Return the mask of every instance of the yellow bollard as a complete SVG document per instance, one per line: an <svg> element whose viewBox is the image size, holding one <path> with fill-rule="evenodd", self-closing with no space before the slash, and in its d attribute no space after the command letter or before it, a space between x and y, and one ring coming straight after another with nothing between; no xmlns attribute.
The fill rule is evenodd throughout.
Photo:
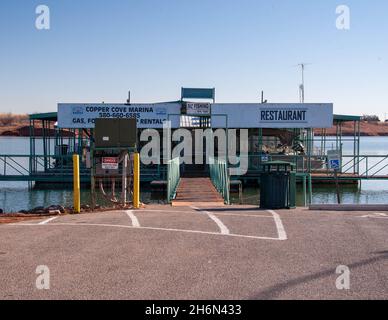
<svg viewBox="0 0 388 320"><path fill-rule="evenodd" d="M80 178L79 159L79 155L75 154L73 156L73 196L74 212L79 214L81 210L80 205Z"/></svg>
<svg viewBox="0 0 388 320"><path fill-rule="evenodd" d="M134 183L133 198L133 205L136 209L140 208L140 157L139 153L135 153L134 156L134 168L133 170L134 174L134 178L133 185Z"/></svg>

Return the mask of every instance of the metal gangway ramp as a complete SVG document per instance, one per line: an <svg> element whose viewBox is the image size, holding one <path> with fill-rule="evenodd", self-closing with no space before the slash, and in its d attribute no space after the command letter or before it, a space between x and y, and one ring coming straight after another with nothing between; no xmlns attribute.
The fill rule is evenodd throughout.
<svg viewBox="0 0 388 320"><path fill-rule="evenodd" d="M172 206L224 206L225 204L229 204L229 181L228 170L226 162L218 159L209 159L209 167L210 177L180 177L179 162L179 158L171 160L168 164L168 199Z"/></svg>

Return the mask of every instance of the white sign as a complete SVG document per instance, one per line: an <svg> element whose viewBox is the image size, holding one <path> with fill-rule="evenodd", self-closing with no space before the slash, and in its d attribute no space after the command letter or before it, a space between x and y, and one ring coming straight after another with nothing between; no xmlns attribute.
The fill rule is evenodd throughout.
<svg viewBox="0 0 388 320"><path fill-rule="evenodd" d="M328 165L329 169L336 170L340 170L341 166L341 159L340 152L337 150L328 150L327 153L328 161Z"/></svg>
<svg viewBox="0 0 388 320"><path fill-rule="evenodd" d="M130 105L122 104L64 104L60 103L58 106L58 127L63 128L94 128L94 122L96 118L133 118L137 119L137 128L159 128L163 128L163 123L167 120L171 120L171 128L179 128L179 117L169 117L169 114L180 114L181 103L140 104L134 104Z"/></svg>
<svg viewBox="0 0 388 320"><path fill-rule="evenodd" d="M333 124L333 104L212 104L212 127L215 128L246 128L331 128Z"/></svg>
<svg viewBox="0 0 388 320"><path fill-rule="evenodd" d="M116 157L103 157L102 160L102 169L107 170L118 170L118 158Z"/></svg>
<svg viewBox="0 0 388 320"><path fill-rule="evenodd" d="M211 111L211 104L209 103L187 103L187 114L190 115L210 115Z"/></svg>

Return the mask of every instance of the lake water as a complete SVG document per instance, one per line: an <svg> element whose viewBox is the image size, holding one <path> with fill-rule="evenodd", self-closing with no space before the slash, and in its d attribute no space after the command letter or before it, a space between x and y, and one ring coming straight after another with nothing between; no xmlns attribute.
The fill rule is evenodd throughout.
<svg viewBox="0 0 388 320"><path fill-rule="evenodd" d="M0 207L7 212L16 212L23 209L30 209L39 206L47 206L53 204L60 204L66 206L72 206L72 190L28 190L28 186L26 182L0 182ZM361 186L341 186L341 196L343 203L368 203L372 204L381 203L388 204L388 181L362 181ZM0 137L0 154L29 154L29 138L13 137ZM361 154L378 155L388 155L388 137L361 137ZM336 203L336 195L335 188L331 186L313 186L313 203ZM259 198L259 192L257 189L245 188L242 201L246 204L258 204ZM161 200L151 200L150 193L146 190L142 190L142 201L146 203L151 201L161 202ZM90 190L84 190L81 195L81 201L84 203L89 203ZM352 154L352 144L344 141L344 154ZM297 204L302 206L303 198L300 186L298 187ZM27 167L27 159L20 159L20 163ZM387 167L379 174L388 174L388 167ZM237 197L232 194L232 200L237 202ZM43 153L37 147L36 153ZM0 174L3 166L0 162Z"/></svg>

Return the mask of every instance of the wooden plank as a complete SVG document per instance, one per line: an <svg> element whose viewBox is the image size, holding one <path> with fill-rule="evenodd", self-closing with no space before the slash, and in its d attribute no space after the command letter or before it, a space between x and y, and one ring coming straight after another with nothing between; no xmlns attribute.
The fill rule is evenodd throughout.
<svg viewBox="0 0 388 320"><path fill-rule="evenodd" d="M182 178L177 191L177 195L175 199L172 204L174 206L189 206L193 205L198 206L202 204L209 205L224 205L224 200L220 194L217 191L209 178L197 177L199 178Z"/></svg>

